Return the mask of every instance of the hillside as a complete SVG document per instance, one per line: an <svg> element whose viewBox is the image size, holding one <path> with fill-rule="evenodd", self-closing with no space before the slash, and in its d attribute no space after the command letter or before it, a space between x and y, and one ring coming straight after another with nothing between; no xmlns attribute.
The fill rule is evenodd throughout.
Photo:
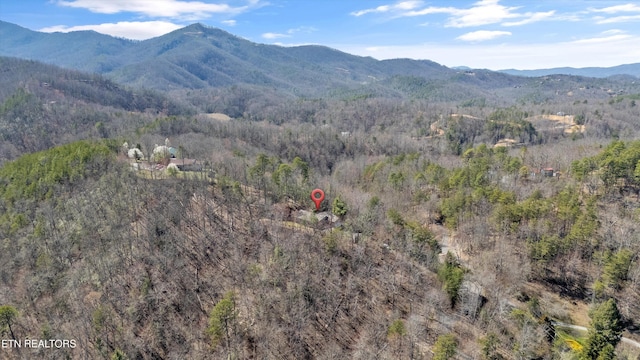
<svg viewBox="0 0 640 360"><path fill-rule="evenodd" d="M62 357L83 358L224 358L305 359L332 358L431 359L447 338L458 360L476 356L547 358L576 355L569 344L586 344L586 335L564 331L556 322L588 326L587 302L614 299L620 308L621 320L632 330L639 315L637 245L625 235L634 231L637 202L617 200L616 176L632 179L627 172L615 176L607 167L617 155L628 164L639 160L638 143L613 143L600 152L595 144L579 142L596 156L572 163L579 155L549 159L564 170L568 161L571 169L560 178L529 174L523 167L535 169L542 148L532 147L523 155L481 145L457 157L416 152L419 142L405 142L401 149L392 149L393 139L380 138L379 153L367 156L355 141L372 142L365 138L347 140L317 128L307 138L268 126L227 122L202 126L195 134L174 137L173 144L204 146L182 142L206 134L206 148L216 149L206 172L172 172L161 169L134 171L115 142L76 142L24 156L0 168L0 233L2 237L0 303L17 310L10 320L15 339L41 337L75 340L76 348L1 350L11 359ZM287 137L298 138L287 149L321 149L337 161L331 174L323 176L320 159L285 158L253 152L263 134L277 148L287 144ZM312 215L308 193L314 186L328 190L322 209L338 215L340 224ZM635 356L637 350L622 342L617 353ZM582 184L590 186L592 193L581 193ZM555 147L546 154L568 153ZM249 146L235 147L245 139Z"/></svg>
<svg viewBox="0 0 640 360"><path fill-rule="evenodd" d="M83 138L99 138L117 136L130 131L150 120L154 114L174 115L179 114L188 114L192 111L189 106L168 98L164 95L147 90L128 88L98 75L63 69L57 67L36 62L12 58L0 57L0 81L3 85L0 89L0 147L4 150L0 155L0 163L7 159L12 159L23 153L37 151Z"/></svg>
<svg viewBox="0 0 640 360"><path fill-rule="evenodd" d="M64 86L35 86L49 73L48 83L58 79L88 79L86 75L28 61L8 59L17 86L4 97L5 107L17 97L56 96L71 109L82 110L89 128L96 132L95 121L102 121L109 134L83 133L75 122L60 120L57 125L69 133L56 143L44 151L27 153L0 166L0 311L8 316L0 330L6 338L74 339L76 348L1 350L10 359L55 358L211 358L318 359L329 358L432 359L445 345L459 359L482 357L509 359L575 357L588 346L589 333L571 332L567 325L590 328L589 308L611 299L619 306L620 331L628 341L640 340L635 330L640 313L638 294L637 184L638 142L610 140L639 135L637 94L611 96L585 79L559 78L537 86L584 86L579 96L558 96L540 104L532 101L504 107L473 101L466 103L385 97L305 99L281 97L266 106L254 102L251 88L224 89L205 102L213 108L233 105L225 95L244 102L244 117L232 118L216 114L179 113L170 117L160 111L125 111L128 90L99 77L79 95L68 96ZM195 171L170 170L169 159L155 156L154 145L165 143L177 148L176 159L194 159L202 166ZM429 82L417 77L397 77L394 87L429 92ZM317 214L308 196L313 188L325 189L326 198ZM615 347L616 353L633 358L639 350L623 341ZM479 73L462 78L471 82L496 75ZM133 147L141 151L142 159L127 159ZM565 131L579 121L584 131ZM556 176L546 176L549 167Z"/></svg>
<svg viewBox="0 0 640 360"><path fill-rule="evenodd" d="M0 37L22 51L66 67L11 57L0 57L0 334L2 359L423 359L636 359L640 354L640 236L637 225L640 220L640 83L631 77L591 78L563 74L529 78L484 70L448 69L432 62L403 59L383 61L353 56L321 46L285 48L258 44L197 24L148 41L109 40L96 33L43 34L0 23ZM62 49L50 58L37 47L65 39L75 36L78 53L91 73L70 69L74 60ZM309 199L313 189L323 189L326 198L317 205ZM25 346L33 340L50 342L53 346ZM95 57L97 41L108 45Z"/></svg>

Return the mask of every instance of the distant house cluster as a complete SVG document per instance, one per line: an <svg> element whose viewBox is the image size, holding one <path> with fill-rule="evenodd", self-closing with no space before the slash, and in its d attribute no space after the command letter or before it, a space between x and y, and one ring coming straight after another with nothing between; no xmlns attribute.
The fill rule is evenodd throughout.
<svg viewBox="0 0 640 360"><path fill-rule="evenodd" d="M137 147L129 148L129 145L126 141L122 146L122 151L130 161L133 168L139 170L159 171L169 169L174 169L180 171L199 171L203 170L202 163L196 159L186 158L178 158L178 150L171 146L169 139L167 138L164 145L160 145L156 144L149 158L145 158L144 154L141 149Z"/></svg>

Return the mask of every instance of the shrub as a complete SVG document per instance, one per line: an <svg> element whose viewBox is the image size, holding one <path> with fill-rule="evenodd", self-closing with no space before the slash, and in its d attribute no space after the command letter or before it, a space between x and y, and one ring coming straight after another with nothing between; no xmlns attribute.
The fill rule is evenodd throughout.
<svg viewBox="0 0 640 360"><path fill-rule="evenodd" d="M433 349L434 355L433 360L445 360L450 359L454 357L457 351L457 341L453 334L449 334L439 336L435 344Z"/></svg>

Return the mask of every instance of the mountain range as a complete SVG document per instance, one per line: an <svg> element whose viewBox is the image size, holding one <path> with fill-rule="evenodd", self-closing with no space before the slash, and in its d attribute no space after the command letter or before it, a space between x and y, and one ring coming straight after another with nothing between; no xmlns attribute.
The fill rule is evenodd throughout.
<svg viewBox="0 0 640 360"><path fill-rule="evenodd" d="M433 79L443 79L456 72L431 61L419 61L402 59L383 61L351 55L327 47L317 46L301 46L292 48L254 43L223 31L198 24L194 24L159 37L143 41L133 41L120 39L90 31L51 34L32 31L6 22L0 22L0 34L3 44L0 50L0 55L36 60L88 72L103 74L120 83L161 89L221 87L241 83L291 89L293 91L300 87L319 88L330 88L364 83L394 75L428 75Z"/></svg>
<svg viewBox="0 0 640 360"><path fill-rule="evenodd" d="M629 75L637 77L640 77L640 63L636 63L632 64L628 64L611 67L594 67L578 68L566 67L545 69L527 70L520 70L512 69L500 70L501 72L513 75L520 76L537 77L558 74L562 74L580 76L602 78L619 75Z"/></svg>
<svg viewBox="0 0 640 360"><path fill-rule="evenodd" d="M504 70L507 74L485 70L468 70L452 69L431 61L404 59L382 60L348 54L328 47L313 45L290 47L254 43L219 29L194 24L159 37L141 41L121 39L91 31L82 31L66 33L45 33L34 31L9 23L0 21L0 55L35 60L82 71L101 74L112 80L125 85L163 90L216 88L242 84L279 89L295 95L317 95L343 88L350 89L376 84L386 88L401 87L405 88L414 86L415 78L428 79L433 87L452 82L481 83L484 88L519 87L529 80L508 76L512 75L539 76L533 73ZM640 64L612 68L608 74L625 73L636 76L640 75ZM594 73L582 72L581 76L601 76Z"/></svg>

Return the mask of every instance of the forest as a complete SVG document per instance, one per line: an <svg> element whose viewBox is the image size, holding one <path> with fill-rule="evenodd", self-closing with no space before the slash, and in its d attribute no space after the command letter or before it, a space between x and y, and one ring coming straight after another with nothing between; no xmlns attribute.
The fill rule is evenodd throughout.
<svg viewBox="0 0 640 360"><path fill-rule="evenodd" d="M105 77L14 58L0 59L0 339L22 341L22 348L0 347L0 358L14 359L637 359L640 354L640 140L640 83L626 77L597 79L558 75L527 79L492 73L460 73L446 80L394 74L379 82L299 95L278 87L241 84L162 91L127 87ZM25 339L74 340L75 348L26 348ZM309 193L322 188L327 196L317 211ZM189 158L203 165L193 171L174 166ZM159 144L176 151L158 157Z"/></svg>

